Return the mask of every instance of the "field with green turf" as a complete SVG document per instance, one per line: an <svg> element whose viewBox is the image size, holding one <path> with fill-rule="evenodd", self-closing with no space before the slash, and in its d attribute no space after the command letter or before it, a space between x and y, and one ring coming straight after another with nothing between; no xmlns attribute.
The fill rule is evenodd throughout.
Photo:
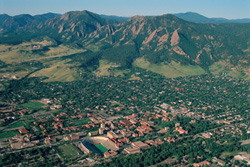
<svg viewBox="0 0 250 167"><path fill-rule="evenodd" d="M0 132L0 139L8 138L13 137L18 134L20 133L17 131L9 131L7 132Z"/></svg>
<svg viewBox="0 0 250 167"><path fill-rule="evenodd" d="M109 150L101 144L96 144L95 147L99 149L102 153L104 153Z"/></svg>
<svg viewBox="0 0 250 167"><path fill-rule="evenodd" d="M83 153L74 146L75 145L69 144L65 144L63 145L57 146L56 149L61 157L64 158L70 158L80 155L78 154L82 154Z"/></svg>
<svg viewBox="0 0 250 167"><path fill-rule="evenodd" d="M22 121L18 122L17 122L6 127L5 129L8 129L20 127L24 126L26 124Z"/></svg>
<svg viewBox="0 0 250 167"><path fill-rule="evenodd" d="M79 126L85 124L86 124L91 121L88 119L84 119L86 120L74 120L70 122L72 122L71 125L74 126Z"/></svg>
<svg viewBox="0 0 250 167"><path fill-rule="evenodd" d="M29 102L21 105L24 107L32 109L41 109L47 105L39 102L31 101Z"/></svg>

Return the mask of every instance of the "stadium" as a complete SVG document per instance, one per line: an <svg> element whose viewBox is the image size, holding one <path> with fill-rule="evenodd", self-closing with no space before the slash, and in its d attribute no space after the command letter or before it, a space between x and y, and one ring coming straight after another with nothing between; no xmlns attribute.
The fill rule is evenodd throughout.
<svg viewBox="0 0 250 167"><path fill-rule="evenodd" d="M82 147L86 153L90 153L93 152L99 155L103 156L105 152L109 150L113 150L117 151L118 149L113 142L108 139L109 138L103 137L92 137L90 138L89 138L83 141L81 144Z"/></svg>

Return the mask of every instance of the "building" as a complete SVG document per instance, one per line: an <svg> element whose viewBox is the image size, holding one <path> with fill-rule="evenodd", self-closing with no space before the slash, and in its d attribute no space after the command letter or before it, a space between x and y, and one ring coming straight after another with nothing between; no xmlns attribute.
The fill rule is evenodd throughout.
<svg viewBox="0 0 250 167"><path fill-rule="evenodd" d="M221 166L225 166L226 164L227 163L215 157L214 156L212 161L215 163L216 163Z"/></svg>
<svg viewBox="0 0 250 167"><path fill-rule="evenodd" d="M70 135L72 141L73 140L77 140L81 137L77 134L73 134L75 135Z"/></svg>
<svg viewBox="0 0 250 167"><path fill-rule="evenodd" d="M56 138L54 138L46 137L44 141L45 144L50 144L56 142Z"/></svg>
<svg viewBox="0 0 250 167"><path fill-rule="evenodd" d="M115 139L109 139L111 145L114 145L112 146L116 148L114 149L119 149L122 145L123 147L123 143L118 141Z"/></svg>
<svg viewBox="0 0 250 167"><path fill-rule="evenodd" d="M181 126L180 128L176 127L177 128L173 131L176 131L180 133L178 134L188 134L188 131L185 131Z"/></svg>
<svg viewBox="0 0 250 167"><path fill-rule="evenodd" d="M107 137L112 139L113 138L117 138L117 136L115 132L111 131L110 131L108 132L107 133Z"/></svg>
<svg viewBox="0 0 250 167"><path fill-rule="evenodd" d="M89 132L89 134L87 135L92 136L98 135L99 131L92 131L94 132Z"/></svg>
<svg viewBox="0 0 250 167"><path fill-rule="evenodd" d="M40 101L43 103L47 103L45 104L51 103L51 100L47 98L45 98Z"/></svg>
<svg viewBox="0 0 250 167"><path fill-rule="evenodd" d="M175 127L181 126L180 125L180 123L175 123Z"/></svg>
<svg viewBox="0 0 250 167"><path fill-rule="evenodd" d="M99 134L102 135L104 134L104 128L99 128Z"/></svg>
<svg viewBox="0 0 250 167"><path fill-rule="evenodd" d="M153 131L151 130L153 129L148 126L145 125L137 127L137 129L136 130L140 133L147 133L151 131Z"/></svg>
<svg viewBox="0 0 250 167"><path fill-rule="evenodd" d="M209 166L211 163L206 160L205 161L198 163L194 163L193 166L196 167Z"/></svg>
<svg viewBox="0 0 250 167"><path fill-rule="evenodd" d="M170 105L169 105L165 103L164 103L160 105L161 108L167 110L168 109Z"/></svg>
<svg viewBox="0 0 250 167"><path fill-rule="evenodd" d="M129 148L125 148L124 151L129 154L131 154L140 153L140 149L137 147L127 147Z"/></svg>
<svg viewBox="0 0 250 167"><path fill-rule="evenodd" d="M25 128L23 127L19 129L19 133L24 134L24 133L28 133L29 131Z"/></svg>
<svg viewBox="0 0 250 167"><path fill-rule="evenodd" d="M105 129L105 123L101 123L101 128L104 129Z"/></svg>
<svg viewBox="0 0 250 167"><path fill-rule="evenodd" d="M67 136L63 138L65 139L63 140L67 141L71 140L71 137L69 136Z"/></svg>
<svg viewBox="0 0 250 167"><path fill-rule="evenodd" d="M126 107L117 107L115 108L118 112L126 109Z"/></svg>
<svg viewBox="0 0 250 167"><path fill-rule="evenodd" d="M205 133L204 133L201 135L205 138L210 139L211 137L209 134Z"/></svg>
<svg viewBox="0 0 250 167"><path fill-rule="evenodd" d="M134 142L133 141L132 146L136 147L140 149L146 149L150 147L148 144L144 143L141 141L136 141L138 142Z"/></svg>
<svg viewBox="0 0 250 167"><path fill-rule="evenodd" d="M120 124L124 126L128 126L132 124L129 120L122 120L121 119Z"/></svg>
<svg viewBox="0 0 250 167"><path fill-rule="evenodd" d="M90 120L95 123L99 123L101 122L97 119L93 117L90 119Z"/></svg>
<svg viewBox="0 0 250 167"><path fill-rule="evenodd" d="M112 157L118 154L116 151L112 150L109 150L104 153L104 157L107 158Z"/></svg>

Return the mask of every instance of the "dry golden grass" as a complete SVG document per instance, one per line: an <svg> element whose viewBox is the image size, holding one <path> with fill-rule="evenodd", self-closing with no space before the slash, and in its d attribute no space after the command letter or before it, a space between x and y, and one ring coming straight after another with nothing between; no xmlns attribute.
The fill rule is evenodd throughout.
<svg viewBox="0 0 250 167"><path fill-rule="evenodd" d="M129 73L130 71L129 69L125 70L119 70L114 68L121 66L115 63L110 62L107 60L100 60L99 63L99 68L93 72L97 75L95 76L111 76L111 75L116 77L117 76L124 76L124 73Z"/></svg>
<svg viewBox="0 0 250 167"><path fill-rule="evenodd" d="M136 76L133 74L132 74L129 80L141 80L141 78L137 76Z"/></svg>
<svg viewBox="0 0 250 167"><path fill-rule="evenodd" d="M70 69L71 65L67 64L66 65L67 61L62 61L58 62L55 62L51 67L47 68L45 68L34 73L29 76L32 77L39 77L44 76L49 78L44 81L48 82L58 81L61 82L67 82L74 81L76 79L77 75L76 71L75 71L72 69Z"/></svg>
<svg viewBox="0 0 250 167"><path fill-rule="evenodd" d="M112 71L109 70L114 67L118 67L118 65L114 63L109 62L106 60L100 60L99 63L99 67L94 73L98 76L108 76L112 74Z"/></svg>
<svg viewBox="0 0 250 167"><path fill-rule="evenodd" d="M60 57L69 55L82 52L86 51L83 49L78 49L72 48L68 46L62 45L60 45L56 47L49 47L50 50L46 52L41 56L40 54L28 53L21 53L20 50L27 51L31 51L31 45L35 44L39 44L44 46L48 46L52 44L52 42L45 40L41 42L27 42L17 45L0 45L0 59L6 63L10 64L13 63L29 61L34 60L43 60L49 58Z"/></svg>

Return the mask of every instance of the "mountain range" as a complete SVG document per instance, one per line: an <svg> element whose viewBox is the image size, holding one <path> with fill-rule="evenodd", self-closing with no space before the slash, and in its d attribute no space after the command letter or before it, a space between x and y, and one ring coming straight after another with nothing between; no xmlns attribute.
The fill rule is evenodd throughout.
<svg viewBox="0 0 250 167"><path fill-rule="evenodd" d="M211 23L215 24L226 23L250 23L250 19L249 18L241 19L233 19L217 18L209 18L204 16L197 13L191 12L185 12L187 13L182 13L172 14L175 15L177 17L187 21L198 23Z"/></svg>
<svg viewBox="0 0 250 167"><path fill-rule="evenodd" d="M62 15L50 13L36 16L26 15L22 15L11 17L7 15L0 15L0 25L1 61L4 66L1 73L14 65L17 69L21 63L27 62L38 61L44 65L39 67L35 74L36 76L43 75L47 76L46 72L61 69L56 67L61 67L64 71L66 66L72 78L77 78L74 71L89 72L93 72L100 75L120 74L135 67L139 67L159 73L168 77L174 77L190 75L199 75L205 73L214 73L225 72L235 76L248 78L250 58L250 23L244 23L210 24L208 19L193 13L173 15L169 14L158 16L135 16L127 18L100 15L86 10L84 11L74 11L68 12ZM187 21L191 17L196 19ZM179 73L179 75L173 75L173 73ZM218 19L213 22L219 23ZM58 74L54 72L53 77Z"/></svg>

